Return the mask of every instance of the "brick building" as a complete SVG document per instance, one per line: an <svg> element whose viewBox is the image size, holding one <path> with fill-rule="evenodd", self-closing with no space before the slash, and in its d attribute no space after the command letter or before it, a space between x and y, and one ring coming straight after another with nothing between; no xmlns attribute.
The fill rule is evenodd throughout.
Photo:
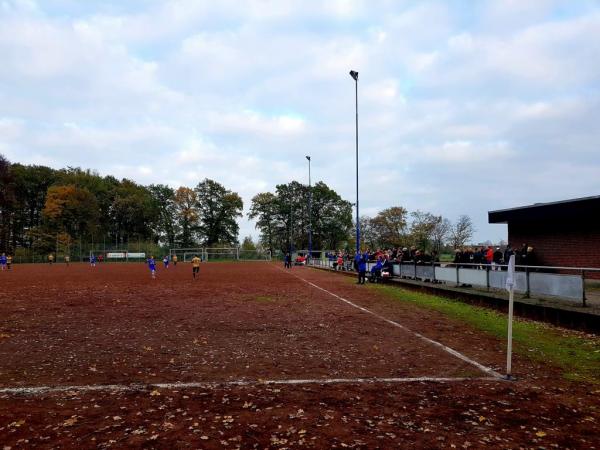
<svg viewBox="0 0 600 450"><path fill-rule="evenodd" d="M536 257L536 265L600 268L600 196L595 196L548 203L537 203L532 205L488 212L489 223L508 223L508 241L514 248L519 249L524 242L533 247Z"/></svg>

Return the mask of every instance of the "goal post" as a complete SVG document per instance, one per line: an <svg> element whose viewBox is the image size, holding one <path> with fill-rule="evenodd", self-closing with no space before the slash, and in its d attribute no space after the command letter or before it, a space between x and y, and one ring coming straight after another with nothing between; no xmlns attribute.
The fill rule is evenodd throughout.
<svg viewBox="0 0 600 450"><path fill-rule="evenodd" d="M179 261L188 262L195 256L200 257L204 262L211 261L272 261L272 255L270 251L257 249L251 250L246 250L240 247L199 247L195 248L172 248L168 251L171 259L176 254Z"/></svg>
<svg viewBox="0 0 600 450"><path fill-rule="evenodd" d="M225 248L205 248L205 256L204 261L234 261L239 260L239 247L229 247Z"/></svg>
<svg viewBox="0 0 600 450"><path fill-rule="evenodd" d="M205 253L204 248L198 247L196 248L193 247L189 248L173 248L169 250L169 255L171 260L176 254L178 260L183 262L187 262L191 261L194 256L198 256L203 260L205 260Z"/></svg>
<svg viewBox="0 0 600 450"><path fill-rule="evenodd" d="M272 255L270 251L266 250L245 250L241 248L239 250L239 255L238 259L241 261L272 261Z"/></svg>

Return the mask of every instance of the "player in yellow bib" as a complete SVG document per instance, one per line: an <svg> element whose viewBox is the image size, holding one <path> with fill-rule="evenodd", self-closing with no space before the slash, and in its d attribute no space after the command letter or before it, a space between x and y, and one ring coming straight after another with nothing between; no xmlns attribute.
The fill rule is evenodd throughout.
<svg viewBox="0 0 600 450"><path fill-rule="evenodd" d="M192 266L193 278L196 279L196 274L198 273L199 275L199 270L201 261L199 257L196 255L192 258L191 263L192 261Z"/></svg>

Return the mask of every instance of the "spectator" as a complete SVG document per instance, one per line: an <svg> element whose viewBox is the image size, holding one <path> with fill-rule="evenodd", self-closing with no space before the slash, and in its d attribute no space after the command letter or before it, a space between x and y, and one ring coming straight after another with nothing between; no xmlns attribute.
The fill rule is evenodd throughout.
<svg viewBox="0 0 600 450"><path fill-rule="evenodd" d="M455 253L453 262L458 265L459 264L461 263L463 258L462 251L459 249L455 249Z"/></svg>
<svg viewBox="0 0 600 450"><path fill-rule="evenodd" d="M407 262L411 260L410 252L409 251L407 247L405 247L402 250L401 262Z"/></svg>
<svg viewBox="0 0 600 450"><path fill-rule="evenodd" d="M477 248L473 255L473 263L477 265L475 268L480 269L484 258L483 248Z"/></svg>
<svg viewBox="0 0 600 450"><path fill-rule="evenodd" d="M496 247L496 249L493 254L493 259L492 266L493 270L500 270L500 266L502 263L502 258L503 256L500 247Z"/></svg>
<svg viewBox="0 0 600 450"><path fill-rule="evenodd" d="M510 260L510 258L514 253L514 252L510 244L508 244L504 252L503 259L504 264L508 264Z"/></svg>
<svg viewBox="0 0 600 450"><path fill-rule="evenodd" d="M381 273L383 266L382 257L379 257L376 263L371 269L370 280L372 282L376 282L377 278L381 277Z"/></svg>
<svg viewBox="0 0 600 450"><path fill-rule="evenodd" d="M520 260L520 264L523 265L527 265L527 251L528 245L525 243L523 243L521 248L519 252Z"/></svg>
<svg viewBox="0 0 600 450"><path fill-rule="evenodd" d="M493 260L493 250L491 246L488 246L487 250L485 252L485 264L489 266L490 265L492 264Z"/></svg>
<svg viewBox="0 0 600 450"><path fill-rule="evenodd" d="M527 258L526 256L527 265L531 266L535 266L536 264L536 259L534 251L534 249L532 246L528 246L527 249Z"/></svg>
<svg viewBox="0 0 600 450"><path fill-rule="evenodd" d="M358 273L358 279L357 284L364 284L366 280L366 270L368 257L368 253L366 252L362 254L358 251L355 256L355 262Z"/></svg>

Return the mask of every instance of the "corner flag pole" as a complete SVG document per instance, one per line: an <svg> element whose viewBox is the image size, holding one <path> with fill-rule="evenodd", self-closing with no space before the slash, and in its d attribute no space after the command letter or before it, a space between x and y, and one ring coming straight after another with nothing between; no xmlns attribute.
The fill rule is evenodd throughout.
<svg viewBox="0 0 600 450"><path fill-rule="evenodd" d="M515 255L511 255L508 266L508 270L506 282L506 288L509 293L508 329L507 354L507 358L506 379L512 379L512 330L513 314L514 296L515 274Z"/></svg>

